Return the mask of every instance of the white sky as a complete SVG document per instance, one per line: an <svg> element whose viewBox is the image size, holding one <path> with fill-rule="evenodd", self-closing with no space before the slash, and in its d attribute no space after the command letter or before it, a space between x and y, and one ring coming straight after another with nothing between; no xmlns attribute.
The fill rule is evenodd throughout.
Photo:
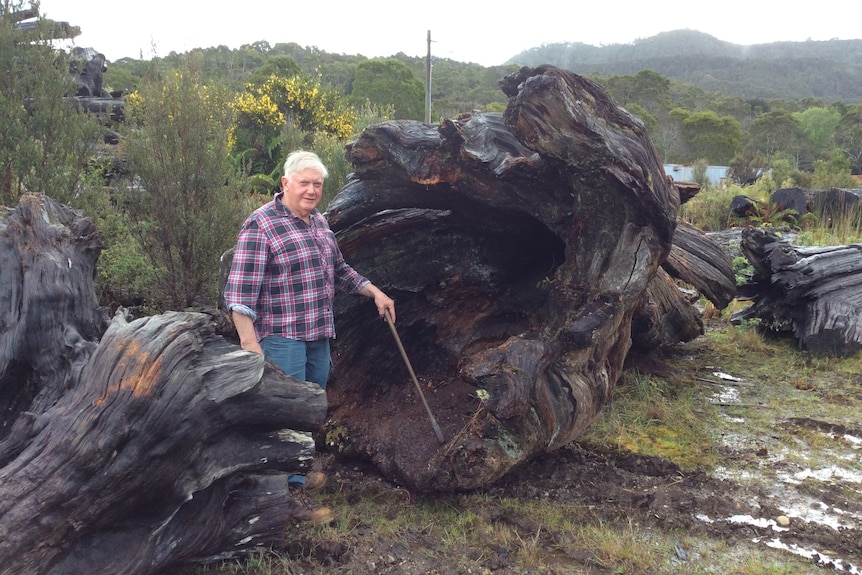
<svg viewBox="0 0 862 575"><path fill-rule="evenodd" d="M41 12L44 17L80 26L82 33L73 44L103 53L110 62L124 57L143 58L221 45L234 49L263 39L272 45L291 42L329 52L386 58L399 52L424 58L428 50L427 35L431 32L433 56L490 66L501 64L521 51L547 43L578 42L595 45L633 42L666 31L685 29L699 30L725 41L746 45L774 42L862 38L862 4L855 0L823 0L805 5L747 0L726 0L709 4L690 0L635 0L583 2L568 0L486 1L428 0L421 2L386 0L300 2L289 0L204 1L200 0L41 0Z"/></svg>

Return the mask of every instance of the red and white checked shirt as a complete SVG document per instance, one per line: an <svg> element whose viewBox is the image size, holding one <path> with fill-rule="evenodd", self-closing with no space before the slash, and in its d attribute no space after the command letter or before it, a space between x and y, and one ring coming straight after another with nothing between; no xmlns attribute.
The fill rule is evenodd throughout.
<svg viewBox="0 0 862 575"><path fill-rule="evenodd" d="M254 322L258 338L276 335L304 341L336 337L332 307L336 289L354 294L370 282L346 263L326 220L316 208L311 215L310 226L284 206L279 192L274 200L259 208L247 218L240 231L230 273L225 287L224 296L227 309L250 316Z"/></svg>

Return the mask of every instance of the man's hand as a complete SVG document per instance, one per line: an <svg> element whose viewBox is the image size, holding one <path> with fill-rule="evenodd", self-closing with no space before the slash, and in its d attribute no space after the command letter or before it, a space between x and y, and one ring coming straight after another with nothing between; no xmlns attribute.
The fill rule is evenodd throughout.
<svg viewBox="0 0 862 575"><path fill-rule="evenodd" d="M388 311L393 323L394 323L396 318L395 309L395 302L377 287L370 283L367 283L359 292L360 294L372 298L380 316L383 317L385 312Z"/></svg>

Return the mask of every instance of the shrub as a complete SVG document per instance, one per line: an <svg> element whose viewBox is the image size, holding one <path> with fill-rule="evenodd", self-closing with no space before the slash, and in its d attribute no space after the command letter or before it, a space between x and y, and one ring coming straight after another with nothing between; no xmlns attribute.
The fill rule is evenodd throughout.
<svg viewBox="0 0 862 575"><path fill-rule="evenodd" d="M202 298L211 299L216 296L220 255L234 244L237 232L245 215L243 202L241 174L235 169L230 154L234 118L229 95L217 87L203 84L193 61L188 60L185 70L162 77L157 70L143 80L140 89L127 98L129 125L127 144L130 169L136 185L129 186L124 195L124 207L130 218L130 228L157 274L160 291L174 309L194 305Z"/></svg>

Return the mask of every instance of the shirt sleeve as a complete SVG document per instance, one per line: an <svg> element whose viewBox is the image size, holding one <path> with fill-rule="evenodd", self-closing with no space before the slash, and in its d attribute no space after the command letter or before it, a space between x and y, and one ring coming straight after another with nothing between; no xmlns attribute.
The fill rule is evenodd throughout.
<svg viewBox="0 0 862 575"><path fill-rule="evenodd" d="M334 253L334 267L336 287L345 292L353 294L359 291L370 282L369 280L354 270L345 260L336 243Z"/></svg>
<svg viewBox="0 0 862 575"><path fill-rule="evenodd" d="M265 274L268 259L269 243L266 235L256 220L250 218L244 224L239 234L233 259L224 294L225 303L228 310L251 316L253 320L257 318L255 311Z"/></svg>

